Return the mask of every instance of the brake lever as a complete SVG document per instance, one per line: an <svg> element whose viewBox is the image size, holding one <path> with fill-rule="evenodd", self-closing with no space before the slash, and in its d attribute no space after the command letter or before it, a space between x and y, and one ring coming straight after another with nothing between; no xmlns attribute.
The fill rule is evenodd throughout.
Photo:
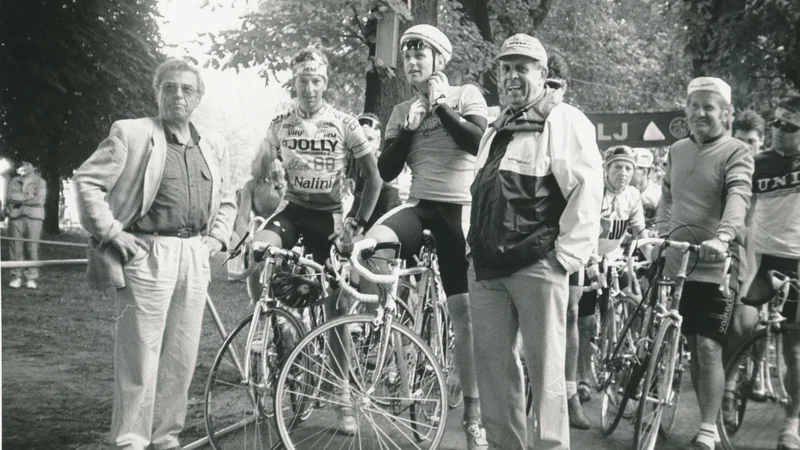
<svg viewBox="0 0 800 450"><path fill-rule="evenodd" d="M241 252L245 242L250 235L250 231L248 229L237 244L232 250L228 252L227 256L220 265L224 266L228 261L238 256Z"/></svg>

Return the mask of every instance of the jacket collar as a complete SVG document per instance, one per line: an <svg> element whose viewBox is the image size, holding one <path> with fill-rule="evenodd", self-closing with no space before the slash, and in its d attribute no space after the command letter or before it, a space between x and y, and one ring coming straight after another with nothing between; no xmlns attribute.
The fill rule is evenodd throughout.
<svg viewBox="0 0 800 450"><path fill-rule="evenodd" d="M541 95L527 106L518 111L514 111L508 106L490 126L498 130L519 131L541 131L544 123L554 107L561 103L565 89L553 89L546 86Z"/></svg>

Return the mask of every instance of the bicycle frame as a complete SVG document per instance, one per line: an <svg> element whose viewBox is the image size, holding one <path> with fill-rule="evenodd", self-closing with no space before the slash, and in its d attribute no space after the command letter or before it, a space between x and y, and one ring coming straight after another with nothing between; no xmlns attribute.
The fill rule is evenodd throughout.
<svg viewBox="0 0 800 450"><path fill-rule="evenodd" d="M292 250L286 250L267 244L263 249L265 257L259 265L263 265L259 276L259 280L262 286L262 290L258 300L254 302L253 318L249 327L244 355L250 355L253 350L253 344L256 340L256 336L258 325L258 319L262 313L266 313L271 308L277 307L278 301L272 298L270 282L272 278L274 268L279 257L293 263L308 267L319 273L320 283L322 290L322 298L328 295L328 286L325 268L321 265L310 259L303 257L298 253ZM251 368L250 363L250 358L245 358L243 383L250 383ZM271 330L271 324L267 324L262 331L261 342L266 346L268 334ZM254 251L262 251L262 248L258 248Z"/></svg>

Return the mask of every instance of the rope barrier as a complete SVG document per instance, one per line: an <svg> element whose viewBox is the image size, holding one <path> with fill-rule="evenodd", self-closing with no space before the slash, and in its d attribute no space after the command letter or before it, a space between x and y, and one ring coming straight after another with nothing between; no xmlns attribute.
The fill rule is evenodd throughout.
<svg viewBox="0 0 800 450"><path fill-rule="evenodd" d="M81 265L89 263L87 259L66 259L62 260L49 260L27 261L0 261L0 269L13 269L36 268L54 266Z"/></svg>
<svg viewBox="0 0 800 450"><path fill-rule="evenodd" d="M29 242L52 245L56 245L86 248L89 244L81 243L66 242L43 240L38 240L23 238L10 237L2 236L0 240L16 241Z"/></svg>

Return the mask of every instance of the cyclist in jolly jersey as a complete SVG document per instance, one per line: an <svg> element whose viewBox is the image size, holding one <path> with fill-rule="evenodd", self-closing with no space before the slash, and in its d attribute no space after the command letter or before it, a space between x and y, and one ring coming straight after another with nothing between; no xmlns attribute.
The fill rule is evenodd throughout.
<svg viewBox="0 0 800 450"><path fill-rule="evenodd" d="M324 101L323 95L327 87L327 57L316 49L300 51L291 64L294 74L293 85L297 95L297 104L290 112L274 118L257 155L264 164L283 167L286 178L285 201L267 221L264 229L255 234L254 241L284 248L293 248L302 234L306 248L318 262L324 262L330 251L330 236L345 233L350 236L361 234L376 204L381 184L375 156L362 128L354 117L334 109ZM331 340L331 352L338 361L340 383L334 389L337 400L337 426L342 433L355 434L358 428L352 409L347 372L348 358L343 356L350 350L341 347L338 343L348 344L349 340L334 336ZM357 213L342 222L343 208L342 200L345 177L345 163L349 153L353 156L365 180L365 184ZM336 305L338 296L337 292L330 295L326 305L330 317L341 314L337 307L343 308L347 305ZM270 170L274 175L281 170ZM335 332L345 334L344 329Z"/></svg>

